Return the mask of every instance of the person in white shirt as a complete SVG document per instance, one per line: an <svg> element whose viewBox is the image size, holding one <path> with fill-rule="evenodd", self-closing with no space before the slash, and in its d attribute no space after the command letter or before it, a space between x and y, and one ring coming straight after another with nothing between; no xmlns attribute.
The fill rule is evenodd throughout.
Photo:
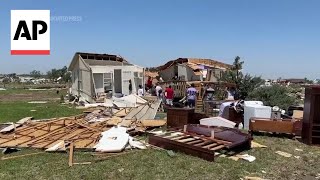
<svg viewBox="0 0 320 180"><path fill-rule="evenodd" d="M162 99L162 91L163 93L162 87L158 84L157 83L156 90L156 94L159 99Z"/></svg>
<svg viewBox="0 0 320 180"><path fill-rule="evenodd" d="M144 95L144 91L142 85L139 85L138 94L138 96L143 96Z"/></svg>

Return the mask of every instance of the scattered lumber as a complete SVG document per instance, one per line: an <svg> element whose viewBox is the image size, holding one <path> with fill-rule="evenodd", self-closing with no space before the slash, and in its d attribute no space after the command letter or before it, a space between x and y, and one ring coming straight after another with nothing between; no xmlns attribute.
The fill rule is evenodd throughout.
<svg viewBox="0 0 320 180"><path fill-rule="evenodd" d="M135 107L126 108L98 107L86 110L83 114L75 116L56 118L37 120L31 120L33 117L27 117L0 130L0 147L7 148L5 147L20 148L34 148L45 149L49 152L58 151L65 151L68 143L73 142L74 149L92 150L102 137L101 133L106 131L115 126L122 126L127 128L130 133L137 132L144 132L149 127L156 127L164 125L167 121L163 120L153 120L160 101L150 102L147 103L139 104ZM149 120L145 120L137 119L137 117L151 119ZM131 115L132 119L126 119Z"/></svg>
<svg viewBox="0 0 320 180"><path fill-rule="evenodd" d="M29 121L34 117L27 117L25 118L24 118L15 123L14 123L11 125L4 128L0 131L0 133L6 133L16 129L16 128L21 126L28 121Z"/></svg>

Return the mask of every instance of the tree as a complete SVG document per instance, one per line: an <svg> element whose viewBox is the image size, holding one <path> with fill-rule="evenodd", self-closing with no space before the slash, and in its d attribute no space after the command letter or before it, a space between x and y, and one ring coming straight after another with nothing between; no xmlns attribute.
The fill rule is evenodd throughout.
<svg viewBox="0 0 320 180"><path fill-rule="evenodd" d="M248 74L244 75L241 79L238 87L239 91L239 95L244 99L248 96L250 92L251 92L255 89L259 88L264 82L265 81L260 78L262 77L252 76Z"/></svg>
<svg viewBox="0 0 320 180"><path fill-rule="evenodd" d="M240 57L238 56L236 56L234 61L233 64L232 70L236 72L236 77L239 78L239 74L242 69L242 67L244 63L244 61L240 61Z"/></svg>
<svg viewBox="0 0 320 180"><path fill-rule="evenodd" d="M41 72L36 70L34 70L30 72L30 76L35 77L33 78L37 78L41 77Z"/></svg>
<svg viewBox="0 0 320 180"><path fill-rule="evenodd" d="M313 84L313 81L308 79L305 77L304 79L306 84Z"/></svg>
<svg viewBox="0 0 320 180"><path fill-rule="evenodd" d="M260 87L255 89L251 92L248 95L248 99L252 100L256 100L263 101L264 105L271 106L277 106L283 109L287 109L290 105L292 105L296 103L296 99L294 95L291 94L289 89L284 86L278 85L276 83L276 85Z"/></svg>
<svg viewBox="0 0 320 180"><path fill-rule="evenodd" d="M8 77L5 77L2 81L5 89L5 85L11 82L10 78Z"/></svg>
<svg viewBox="0 0 320 180"><path fill-rule="evenodd" d="M222 81L235 84L239 94L240 98L244 99L248 96L249 92L253 91L256 88L260 86L263 82L264 81L260 78L262 77L253 76L246 74L244 75L241 71L244 61L240 61L240 57L238 55L233 62L233 67L225 72L224 72L222 76L219 80Z"/></svg>
<svg viewBox="0 0 320 180"><path fill-rule="evenodd" d="M66 66L62 67L64 68L58 69L53 69L47 72L47 78L48 78L53 81L55 81L60 77L61 77L61 81L63 82L67 82L71 81L71 76L70 71L69 73Z"/></svg>

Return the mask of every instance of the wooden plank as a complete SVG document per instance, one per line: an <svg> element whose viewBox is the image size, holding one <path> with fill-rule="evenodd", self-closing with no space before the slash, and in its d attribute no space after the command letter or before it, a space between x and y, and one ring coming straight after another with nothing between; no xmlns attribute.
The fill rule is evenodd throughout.
<svg viewBox="0 0 320 180"><path fill-rule="evenodd" d="M209 148L209 149L213 147L219 145L217 143L213 143L202 147L203 148Z"/></svg>
<svg viewBox="0 0 320 180"><path fill-rule="evenodd" d="M249 124L249 130L253 131L251 132L258 131L270 132L281 133L287 133L292 134L294 133L294 129L293 124L294 124L294 120L288 119L290 120L275 120L269 119L255 118L251 118Z"/></svg>
<svg viewBox="0 0 320 180"><path fill-rule="evenodd" d="M72 141L70 144L69 159L69 166L70 168L73 164L73 160L74 156L73 158L74 152L74 145Z"/></svg>
<svg viewBox="0 0 320 180"><path fill-rule="evenodd" d="M141 122L142 126L147 127L155 127L162 126L166 124L167 120L141 120Z"/></svg>
<svg viewBox="0 0 320 180"><path fill-rule="evenodd" d="M143 116L139 119L143 120L150 119L154 119L157 113L160 106L161 102L162 101L158 100L156 102L151 104L151 107L148 108L147 112L143 114Z"/></svg>
<svg viewBox="0 0 320 180"><path fill-rule="evenodd" d="M184 143L196 140L197 139L191 138L185 138L187 139L178 140L178 142L183 142Z"/></svg>
<svg viewBox="0 0 320 180"><path fill-rule="evenodd" d="M179 140L190 137L192 136L187 135L183 135L183 136L172 138L169 139L172 140L176 140L174 141Z"/></svg>
<svg viewBox="0 0 320 180"><path fill-rule="evenodd" d="M196 144L204 141L200 139L190 142L185 143L191 145Z"/></svg>
<svg viewBox="0 0 320 180"><path fill-rule="evenodd" d="M212 140L207 140L203 142L202 143L194 144L194 146L201 146L206 145L210 143L214 143L213 142Z"/></svg>
<svg viewBox="0 0 320 180"><path fill-rule="evenodd" d="M0 133L4 133L9 132L13 130L15 130L15 128L19 127L26 122L31 120L33 117L26 117L22 119L17 122L12 124L12 125L6 127L1 130Z"/></svg>
<svg viewBox="0 0 320 180"><path fill-rule="evenodd" d="M218 146L217 146L213 148L209 149L211 150L215 150L213 151L221 149L225 147L224 145L220 145Z"/></svg>
<svg viewBox="0 0 320 180"><path fill-rule="evenodd" d="M147 112L150 107L149 105L145 105L144 108L140 109L142 110L138 112L140 113L137 113L134 117L136 118L134 119L140 120Z"/></svg>
<svg viewBox="0 0 320 180"><path fill-rule="evenodd" d="M134 117L147 105L142 105L140 106L136 107L138 108L134 108L127 114L129 115L126 115L124 119L130 119L130 120L134 119Z"/></svg>

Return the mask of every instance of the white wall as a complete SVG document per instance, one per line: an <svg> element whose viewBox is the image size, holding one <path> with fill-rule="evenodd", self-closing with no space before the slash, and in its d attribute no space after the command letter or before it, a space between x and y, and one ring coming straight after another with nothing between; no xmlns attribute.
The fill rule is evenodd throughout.
<svg viewBox="0 0 320 180"><path fill-rule="evenodd" d="M95 73L110 73L114 74L114 69L121 69L122 71L122 93L126 95L130 94L129 93L129 81L131 78L133 90L132 94L137 92L136 86L134 79L134 72L143 73L143 69L142 67L134 66L91 66L92 72ZM142 77L141 78L142 80Z"/></svg>

